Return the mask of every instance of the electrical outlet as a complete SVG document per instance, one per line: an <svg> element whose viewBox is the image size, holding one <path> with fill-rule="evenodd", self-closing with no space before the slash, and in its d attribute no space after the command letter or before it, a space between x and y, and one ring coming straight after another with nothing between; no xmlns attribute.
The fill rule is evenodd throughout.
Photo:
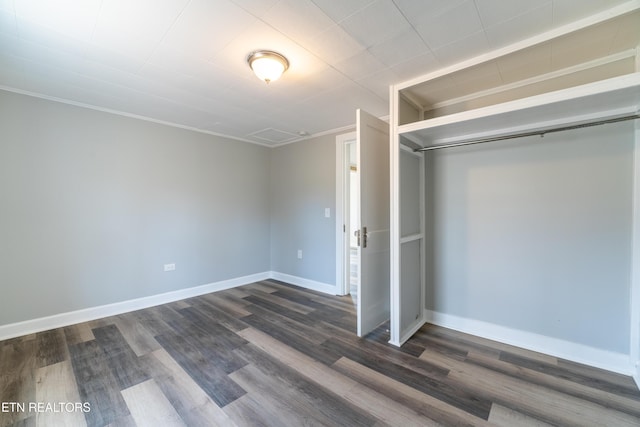
<svg viewBox="0 0 640 427"><path fill-rule="evenodd" d="M300 248L297 252L297 257L298 259L302 259L303 258L302 251Z"/></svg>
<svg viewBox="0 0 640 427"><path fill-rule="evenodd" d="M176 267L175 263L171 263L169 264L164 264L164 272L173 271L177 268Z"/></svg>

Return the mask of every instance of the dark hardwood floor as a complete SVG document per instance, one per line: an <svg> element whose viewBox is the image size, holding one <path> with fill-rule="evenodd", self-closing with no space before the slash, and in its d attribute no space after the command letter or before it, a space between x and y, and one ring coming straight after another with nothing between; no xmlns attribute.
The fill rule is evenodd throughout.
<svg viewBox="0 0 640 427"><path fill-rule="evenodd" d="M388 336L385 324L364 339L355 337L355 311L350 297L334 297L271 281L263 282L134 312L0 342L0 426L241 426L245 425L284 426L318 425L331 426L437 426L544 426L551 425L584 426L640 426L640 393L631 378L426 324L401 350L387 344Z"/></svg>

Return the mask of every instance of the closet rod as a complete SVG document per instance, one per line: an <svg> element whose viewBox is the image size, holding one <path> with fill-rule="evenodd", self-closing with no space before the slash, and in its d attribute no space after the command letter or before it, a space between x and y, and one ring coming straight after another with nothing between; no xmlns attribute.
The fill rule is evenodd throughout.
<svg viewBox="0 0 640 427"><path fill-rule="evenodd" d="M500 136L477 139L447 144L437 145L414 149L414 152L422 152L445 148L457 147L498 141L538 135L542 137L546 134L595 126L637 119L640 118L640 113L609 119L595 121L574 125L552 128L545 130L526 132Z"/></svg>

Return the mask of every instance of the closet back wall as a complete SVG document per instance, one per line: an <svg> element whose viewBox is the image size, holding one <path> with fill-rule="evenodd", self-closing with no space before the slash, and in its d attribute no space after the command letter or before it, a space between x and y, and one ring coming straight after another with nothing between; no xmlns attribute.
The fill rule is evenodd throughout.
<svg viewBox="0 0 640 427"><path fill-rule="evenodd" d="M0 91L0 313L0 325L128 300L269 271L269 151L264 147L7 92ZM176 263L176 271L163 272L163 264Z"/></svg>
<svg viewBox="0 0 640 427"><path fill-rule="evenodd" d="M426 267L427 281L426 308L436 312L489 323L627 355L630 339L630 285L632 216L633 152L634 137L633 122L546 135L467 147L432 151L426 155L426 213L427 235Z"/></svg>

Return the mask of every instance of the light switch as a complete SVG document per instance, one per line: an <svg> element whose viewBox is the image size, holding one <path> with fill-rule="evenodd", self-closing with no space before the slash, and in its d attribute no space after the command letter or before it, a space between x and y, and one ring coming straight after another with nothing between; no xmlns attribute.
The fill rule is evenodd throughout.
<svg viewBox="0 0 640 427"><path fill-rule="evenodd" d="M325 218L330 218L331 215L330 208L325 208Z"/></svg>

